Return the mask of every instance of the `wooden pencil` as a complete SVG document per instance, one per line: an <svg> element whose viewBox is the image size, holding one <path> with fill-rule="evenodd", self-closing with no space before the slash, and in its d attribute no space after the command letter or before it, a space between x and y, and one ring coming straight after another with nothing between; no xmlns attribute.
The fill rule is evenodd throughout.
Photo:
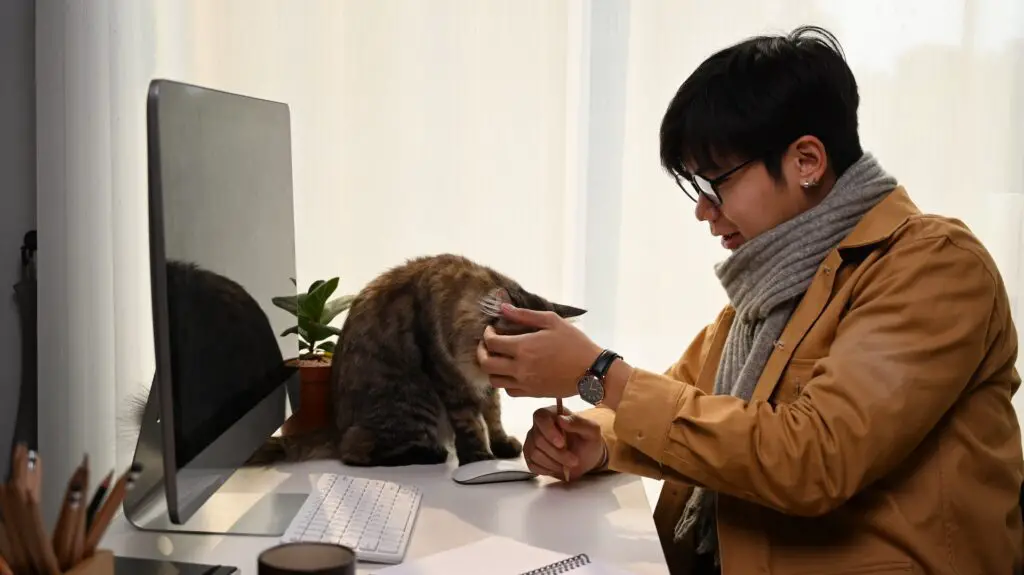
<svg viewBox="0 0 1024 575"><path fill-rule="evenodd" d="M84 493L85 470L89 461L85 456L82 462L75 470L68 482L64 499L52 537L52 543L61 569L66 571L72 567L71 561L72 549L73 526L76 515Z"/></svg>
<svg viewBox="0 0 1024 575"><path fill-rule="evenodd" d="M141 465L135 462L118 480L103 503L96 515L92 525L89 529L85 542L85 558L91 557L95 551L98 544L122 502L126 494L134 485L141 470Z"/></svg>
<svg viewBox="0 0 1024 575"><path fill-rule="evenodd" d="M4 538L5 543L9 552L5 552L5 556L14 571L21 573L31 569L28 560L25 554L23 544L18 532L19 523L15 517L15 512L12 505L8 501L7 485L0 483L0 510L4 517L4 522L9 528L1 529L0 533Z"/></svg>
<svg viewBox="0 0 1024 575"><path fill-rule="evenodd" d="M15 453L14 465L11 473L12 483L7 491L8 502L13 510L15 520L19 526L17 530L24 546L28 561L36 573L48 575L59 575L59 570L43 526L39 505L39 498L41 487L40 471L41 463L36 453L27 449L24 445L19 445Z"/></svg>
<svg viewBox="0 0 1024 575"><path fill-rule="evenodd" d="M91 527L99 507L102 502L105 495L109 489L113 478L114 471L112 469L105 477L97 487L86 509L86 528Z"/></svg>
<svg viewBox="0 0 1024 575"><path fill-rule="evenodd" d="M0 556L10 560L12 554L11 545L6 530L4 522L0 519Z"/></svg>
<svg viewBox="0 0 1024 575"><path fill-rule="evenodd" d="M61 571L51 542L46 533L40 508L42 481L42 457L34 451L29 451L25 481L26 487L26 515L29 521L26 527L31 533L32 538L36 543L43 572L49 575L60 575Z"/></svg>
<svg viewBox="0 0 1024 575"><path fill-rule="evenodd" d="M36 533L31 526L32 521L28 507L29 476L28 478L29 455L27 447L22 443L15 447L10 477L5 496L5 516L10 518L10 523L15 526L11 531L16 537L22 548L26 568L35 573L42 573L47 572L40 543L36 538Z"/></svg>
<svg viewBox="0 0 1024 575"><path fill-rule="evenodd" d="M70 564L73 566L81 562L84 557L85 543L86 533L85 520L86 507L84 501L80 501L75 510L71 520L71 530L69 536L70 542L69 546L70 550ZM87 456L83 466L84 468L82 486L83 498L88 489L90 473Z"/></svg>

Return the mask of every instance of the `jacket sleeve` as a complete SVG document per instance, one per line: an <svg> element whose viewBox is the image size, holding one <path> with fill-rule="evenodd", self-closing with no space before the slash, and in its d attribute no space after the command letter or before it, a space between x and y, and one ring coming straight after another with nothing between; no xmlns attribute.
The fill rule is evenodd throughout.
<svg viewBox="0 0 1024 575"><path fill-rule="evenodd" d="M618 441L616 436L615 425L616 412L606 407L600 406L583 411L578 414L599 424L609 451L606 467L594 471L606 471L610 470L631 473L661 479L666 472L658 461L627 443ZM709 336L714 323L699 332L680 358L661 375L668 381L681 385L693 385L696 381L710 342Z"/></svg>
<svg viewBox="0 0 1024 575"><path fill-rule="evenodd" d="M668 377L636 369L628 382L612 423L617 445L627 444L649 462L660 462L665 474L793 515L814 516L830 512L903 461L963 393L997 337L1006 342L1017 339L1006 332L1008 308L1002 286L980 254L941 237L896 244L859 279L846 315L840 322L828 355L816 361L810 378L795 402L775 406L765 401L744 401L736 397L707 395L695 387ZM1000 353L1008 361L1014 351L1007 342ZM659 470L657 463L646 463L644 470Z"/></svg>

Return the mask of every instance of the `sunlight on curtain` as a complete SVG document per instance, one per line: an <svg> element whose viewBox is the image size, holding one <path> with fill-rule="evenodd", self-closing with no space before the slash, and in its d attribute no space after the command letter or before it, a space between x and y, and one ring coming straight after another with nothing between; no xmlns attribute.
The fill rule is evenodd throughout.
<svg viewBox="0 0 1024 575"><path fill-rule="evenodd" d="M527 288L559 300L581 291L575 276L565 273L566 262L581 262L580 233L575 232L583 156L578 100L582 98L580 3L542 0L484 3L469 0L344 2L324 0L297 3L269 0L89 2L53 1L42 3L38 13L39 117L40 247L49 255L40 262L40 347L40 394L41 448L48 456L49 478L66 477L85 451L97 467L129 464L138 432L126 416L131 396L148 389L153 371L146 216L145 95L150 79L165 78L287 102L291 106L299 282L339 275L343 292L355 291L376 274L413 256L449 251L463 253L515 277ZM44 486L51 520L61 488L54 479ZM521 403L517 421L528 422L530 404Z"/></svg>

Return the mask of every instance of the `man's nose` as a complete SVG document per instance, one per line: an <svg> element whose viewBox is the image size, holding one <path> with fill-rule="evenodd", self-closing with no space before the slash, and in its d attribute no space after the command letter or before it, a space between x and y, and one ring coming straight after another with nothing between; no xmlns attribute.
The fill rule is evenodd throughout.
<svg viewBox="0 0 1024 575"><path fill-rule="evenodd" d="M720 217L720 210L704 195L699 193L695 209L695 216L700 221L704 221L713 222Z"/></svg>

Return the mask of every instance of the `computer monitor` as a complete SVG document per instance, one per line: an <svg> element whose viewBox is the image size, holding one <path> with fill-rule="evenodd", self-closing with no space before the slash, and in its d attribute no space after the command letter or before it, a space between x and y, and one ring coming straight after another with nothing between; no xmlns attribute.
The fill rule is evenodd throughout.
<svg viewBox="0 0 1024 575"><path fill-rule="evenodd" d="M125 516L137 527L144 530L263 535L282 535L307 495L263 493L255 499L218 491L231 475L284 423L286 394L298 402L298 370L287 362L299 353L296 338L280 336L296 319L272 304L272 297L295 293L296 266L289 107L285 104L167 80L151 82L147 102L150 267L156 365L134 458L143 467L138 482L124 502Z"/></svg>

